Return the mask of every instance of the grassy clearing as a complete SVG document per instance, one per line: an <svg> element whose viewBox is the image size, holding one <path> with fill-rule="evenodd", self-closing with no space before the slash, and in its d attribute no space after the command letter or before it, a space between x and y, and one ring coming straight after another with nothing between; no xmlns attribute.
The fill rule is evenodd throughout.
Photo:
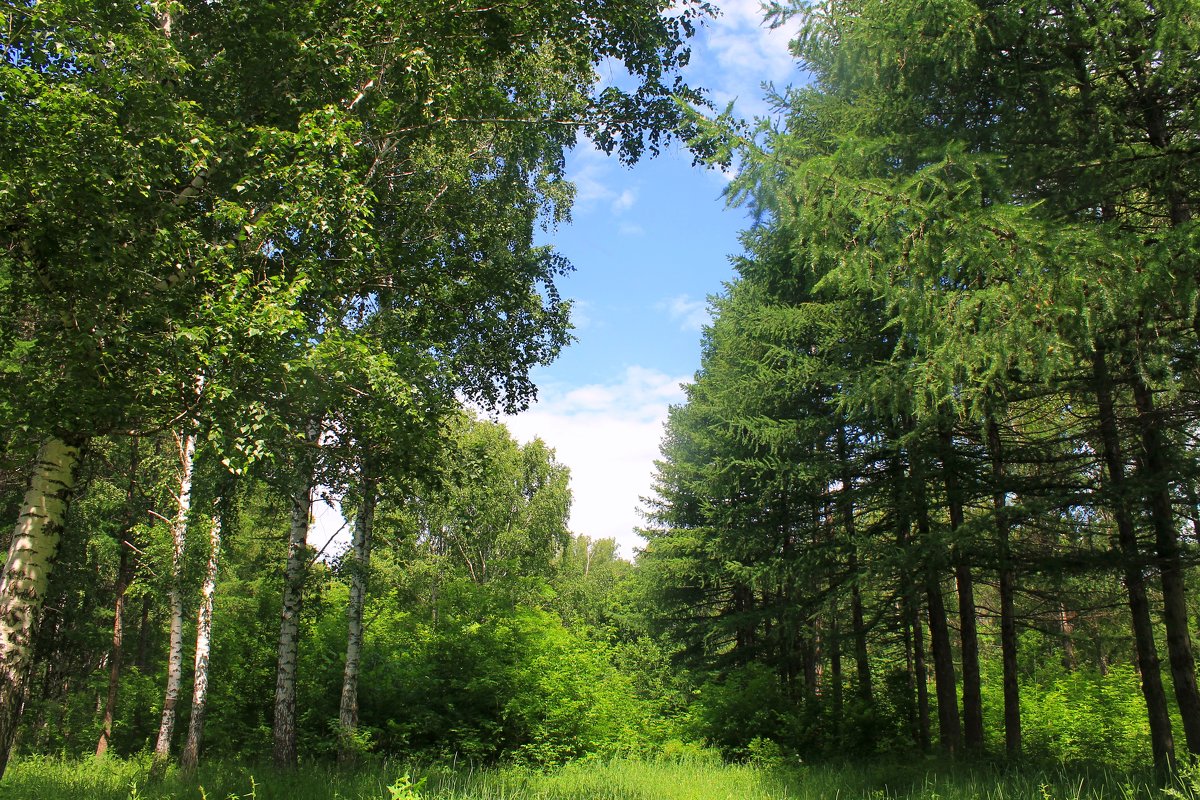
<svg viewBox="0 0 1200 800"><path fill-rule="evenodd" d="M1147 778L1103 772L1003 771L959 765L947 770L933 761L866 765L777 768L722 764L714 759L698 758L670 761L620 760L579 762L545 773L514 767L478 770L381 763L353 771L310 765L293 772L280 772L264 765L213 763L189 777L173 770L159 784L148 783L148 759L66 760L34 757L15 760L0 786L0 800L739 800L958 800L1098 800L1102 798L1168 798L1200 800L1200 784L1190 780L1167 792L1152 788ZM410 773L418 783L409 789L401 777Z"/></svg>

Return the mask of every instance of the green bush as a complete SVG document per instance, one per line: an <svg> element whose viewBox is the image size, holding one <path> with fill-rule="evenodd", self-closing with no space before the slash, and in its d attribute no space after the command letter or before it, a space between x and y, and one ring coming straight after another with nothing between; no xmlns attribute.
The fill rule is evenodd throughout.
<svg viewBox="0 0 1200 800"><path fill-rule="evenodd" d="M1148 722L1136 667L1128 664L1113 664L1104 675L1089 666L1067 671L1055 660L1048 660L1034 674L1021 680L1020 691L1023 749L1027 757L1067 764L1095 764L1120 770L1138 769L1150 764ZM989 663L986 668L995 673L984 677L984 704L991 749L1003 751L1003 696L998 664Z"/></svg>
<svg viewBox="0 0 1200 800"><path fill-rule="evenodd" d="M802 725L794 705L784 696L776 676L771 670L761 664L752 663L730 670L723 678L702 684L689 711L690 732L697 738L708 742L728 758L743 760L752 757L751 743L758 742L757 750L761 750L763 741L772 741L783 750L794 751Z"/></svg>

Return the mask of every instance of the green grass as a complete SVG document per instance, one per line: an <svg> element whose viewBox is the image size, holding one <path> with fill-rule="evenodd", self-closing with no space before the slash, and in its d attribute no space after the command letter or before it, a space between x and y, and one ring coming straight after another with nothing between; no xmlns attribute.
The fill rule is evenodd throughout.
<svg viewBox="0 0 1200 800"><path fill-rule="evenodd" d="M26 757L14 760L0 785L0 800L350 800L690 800L975 800L1098 800L1102 798L1171 798L1200 800L1200 783L1188 780L1170 792L1153 789L1145 776L1128 776L1103 771L1085 772L999 769L958 764L948 768L932 760L855 765L775 767L722 764L714 758L699 757L659 761L624 759L579 762L545 772L516 767L465 769L382 763L352 771L311 765L292 772L281 772L268 766L214 762L189 777L173 769L158 784L148 781L149 763L145 758L88 760ZM423 782L415 792L389 789L406 773Z"/></svg>

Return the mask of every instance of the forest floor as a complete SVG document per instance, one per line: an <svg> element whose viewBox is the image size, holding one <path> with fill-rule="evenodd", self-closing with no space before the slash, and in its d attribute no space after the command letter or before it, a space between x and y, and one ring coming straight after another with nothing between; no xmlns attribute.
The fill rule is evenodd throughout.
<svg viewBox="0 0 1200 800"><path fill-rule="evenodd" d="M1002 770L985 766L955 765L950 769L932 760L841 765L779 766L725 765L714 759L655 761L625 759L582 761L544 772L516 767L477 769L418 767L381 763L349 771L311 765L292 772L280 772L270 767L214 761L189 776L173 770L157 783L148 780L149 764L145 759L68 760L40 757L15 758L0 784L0 800L785 800L959 800L1090 800L1102 798L1172 798L1176 800L1200 800L1200 775L1193 775L1166 789L1155 789L1147 776L1055 769Z"/></svg>

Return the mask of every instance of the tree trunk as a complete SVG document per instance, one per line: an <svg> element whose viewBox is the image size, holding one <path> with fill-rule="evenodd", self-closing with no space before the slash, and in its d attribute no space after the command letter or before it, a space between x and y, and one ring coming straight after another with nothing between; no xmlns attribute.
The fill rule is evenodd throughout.
<svg viewBox="0 0 1200 800"><path fill-rule="evenodd" d="M830 619L828 628L829 634L826 648L829 654L830 664L831 689L833 713L839 737L843 727L843 678L841 654L841 639L836 598L830 604Z"/></svg>
<svg viewBox="0 0 1200 800"><path fill-rule="evenodd" d="M123 622L127 589L132 579L133 563L130 553L130 531L127 527L123 532L120 541L119 567L115 590L114 616L108 687L101 732L95 751L97 757L104 755L110 745L118 696L120 676L123 654L124 627Z"/></svg>
<svg viewBox="0 0 1200 800"><path fill-rule="evenodd" d="M299 619L307 565L307 536L310 520L314 474L313 460L308 452L301 454L296 486L293 494L287 559L285 568L277 665L277 677L274 704L273 737L273 760L276 766L285 769L293 768L297 765L295 687L298 655ZM316 447L320 432L320 422L314 419L306 430L306 443L308 447Z"/></svg>
<svg viewBox="0 0 1200 800"><path fill-rule="evenodd" d="M132 580L133 564L131 555L132 543L132 530L137 518L136 499L138 463L138 437L131 437L129 476L126 503L127 521L118 539L119 565L115 589L114 616L109 681L101 732L96 749L96 757L104 755L110 744L119 689L120 673L123 658L124 616L127 589Z"/></svg>
<svg viewBox="0 0 1200 800"><path fill-rule="evenodd" d="M1073 671L1078 667L1073 638L1073 628L1072 617L1069 613L1064 603L1060 601L1058 605L1058 618L1063 650L1062 664L1065 670Z"/></svg>
<svg viewBox="0 0 1200 800"><path fill-rule="evenodd" d="M208 692L208 672L211 647L211 634L214 598L218 571L222 531L222 520L219 512L214 512L210 531L209 554L205 575L201 590L199 611L197 616L193 692L187 738L181 757L181 767L186 771L193 771L197 767L202 738Z"/></svg>
<svg viewBox="0 0 1200 800"><path fill-rule="evenodd" d="M934 665L935 691L937 699L939 727L939 737L942 747L952 756L958 754L962 747L962 731L958 713L957 682L944 600L936 573L931 571L926 580L926 592L930 631L931 649Z"/></svg>
<svg viewBox="0 0 1200 800"><path fill-rule="evenodd" d="M934 666L935 690L939 724L939 740L943 749L952 757L962 751L962 729L958 712L957 683L946 611L938 570L937 558L932 553L925 556L926 567L924 581L930 636L930 648ZM923 473L915 455L911 457L910 482L914 495L918 536L922 542L928 542L931 534Z"/></svg>
<svg viewBox="0 0 1200 800"><path fill-rule="evenodd" d="M919 580L914 581L912 575L906 575L903 579L906 584L901 599L906 631L911 631L912 664L911 677L915 686L910 687L916 694L916 723L915 737L923 752L929 749L931 740L928 683L924 644L924 637L920 622ZM907 503L909 495L902 456L899 450L892 459L889 468L892 481L892 496L897 518L897 539L900 550L907 552L911 547L911 517ZM927 519L924 531L928 532Z"/></svg>
<svg viewBox="0 0 1200 800"><path fill-rule="evenodd" d="M996 530L999 567L1000 614L1005 736L1006 754L1015 759L1021 751L1021 723L1019 697L1017 637L1015 613L1015 580L1010 551L1010 528L1007 509L1007 481L999 426L994 417L989 415L986 424L986 433L992 473L994 526Z"/></svg>
<svg viewBox="0 0 1200 800"><path fill-rule="evenodd" d="M1150 516L1155 535L1155 553L1158 560L1164 607L1164 623L1169 664L1188 751L1194 757L1200 754L1200 692L1196 680L1196 667L1188 623L1185 578L1170 492L1168 468L1151 390L1135 371L1133 378L1133 392L1137 409L1137 420L1143 448L1143 473L1146 478Z"/></svg>
<svg viewBox="0 0 1200 800"><path fill-rule="evenodd" d="M922 751L927 751L930 747L931 736L930 731L930 716L923 630L920 623L919 608L914 605L909 610L911 625L913 653L913 670L915 683L917 706L917 741Z"/></svg>
<svg viewBox="0 0 1200 800"><path fill-rule="evenodd" d="M1176 766L1173 735L1163 686L1141 559L1135 530L1128 503L1124 461L1104 349L1098 342L1092 354L1094 380L1103 456L1108 476L1108 487L1117 528L1118 545L1121 553L1134 639L1135 654L1141 678L1141 686L1147 709L1154 763L1160 775L1173 772Z"/></svg>
<svg viewBox="0 0 1200 800"><path fill-rule="evenodd" d="M954 564L958 598L962 668L963 733L965 746L972 749L981 749L984 743L981 682L977 625L977 612L974 594L973 578L969 562L958 540L964 520L962 495L958 480L957 465L954 455L952 432L944 428L940 435L943 452L943 470L952 539L952 560Z"/></svg>
<svg viewBox="0 0 1200 800"><path fill-rule="evenodd" d="M183 655L183 626L184 608L182 590L182 578L183 558L190 512L196 441L194 432L176 436L180 464L179 490L176 496L176 510L171 526L173 548L172 557L172 573L168 599L170 626L167 677L161 721L156 742L152 772L159 775L169 761L179 693L182 681Z"/></svg>
<svg viewBox="0 0 1200 800"><path fill-rule="evenodd" d="M368 585L372 532L376 487L373 479L366 477L363 481L361 504L355 522L352 546L353 558L350 571L351 585L347 612L348 632L342 691L339 712L339 725L340 731L338 757L339 763L347 764L353 761L357 753L353 746L358 720L358 702L357 691L361 650L363 641L363 612Z"/></svg>
<svg viewBox="0 0 1200 800"><path fill-rule="evenodd" d="M840 479L843 487L839 493L838 502L849 551L849 571L851 579L851 620L855 649L856 671L859 695L870 704L872 697L871 675L861 592L859 585L860 571L857 555L856 529L852 491L853 483L844 424L839 424L837 434L838 456L841 470Z"/></svg>
<svg viewBox="0 0 1200 800"><path fill-rule="evenodd" d="M814 629L809 636L803 637L800 643L800 648L806 701L815 701L819 693L819 655L816 644L816 632Z"/></svg>
<svg viewBox="0 0 1200 800"><path fill-rule="evenodd" d="M75 482L75 471L80 459L82 443L51 437L41 445L15 527L0 583L0 778L4 773L19 721L28 677L33 663L34 640L61 538L66 514Z"/></svg>

